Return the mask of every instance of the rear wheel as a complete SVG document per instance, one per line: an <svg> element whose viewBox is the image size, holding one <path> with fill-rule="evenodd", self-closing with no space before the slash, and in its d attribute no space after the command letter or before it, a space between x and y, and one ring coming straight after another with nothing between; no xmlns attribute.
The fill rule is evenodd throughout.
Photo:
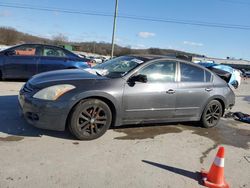
<svg viewBox="0 0 250 188"><path fill-rule="evenodd" d="M213 127L217 125L222 115L222 110L223 112L222 106L220 102L216 100L211 100L207 105L204 110L201 118L201 122L204 127L209 128Z"/></svg>
<svg viewBox="0 0 250 188"><path fill-rule="evenodd" d="M108 105L104 102L98 99L87 99L82 101L74 108L70 118L69 125L69 129L74 136L81 140L90 140L95 139L103 135L107 130L110 126L112 121L112 114L110 109Z"/></svg>
<svg viewBox="0 0 250 188"><path fill-rule="evenodd" d="M0 72L0 80L4 80L3 77L1 69Z"/></svg>

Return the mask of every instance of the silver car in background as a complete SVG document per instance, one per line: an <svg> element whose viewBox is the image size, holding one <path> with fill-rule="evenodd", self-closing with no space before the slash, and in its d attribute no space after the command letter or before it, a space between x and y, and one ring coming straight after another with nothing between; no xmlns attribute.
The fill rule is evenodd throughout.
<svg viewBox="0 0 250 188"><path fill-rule="evenodd" d="M209 128L217 125L221 117L226 109L232 108L235 102L235 97L234 93L227 83L214 73L202 66L189 62L174 58L170 58L165 56L141 55L129 55L112 59L91 69L81 70L66 70L43 73L35 76L29 80L21 90L19 97L20 106L27 121L36 127L62 131L68 126L70 131L79 139L85 140L89 140L97 138L104 134L111 125L116 126L127 124L152 123L194 121L200 121L202 126Z"/></svg>

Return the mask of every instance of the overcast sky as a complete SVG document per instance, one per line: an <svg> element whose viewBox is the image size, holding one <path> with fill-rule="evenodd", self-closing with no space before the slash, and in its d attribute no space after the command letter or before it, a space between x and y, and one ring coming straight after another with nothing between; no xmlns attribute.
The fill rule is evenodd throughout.
<svg viewBox="0 0 250 188"><path fill-rule="evenodd" d="M123 46L129 46L135 48L146 48L153 47L174 49L203 54L209 56L224 58L228 56L239 58L250 59L250 1L246 0L160 0L119 0L118 14L123 17L117 18L117 24L116 43ZM100 41L111 42L113 18L112 17L116 0L23 0L0 0L0 26L9 26L24 32L49 38L61 33L65 35L72 41ZM37 10L36 8L49 9L59 9L54 11ZM229 26L238 27L239 29L225 28ZM213 27L199 26L200 25L213 25ZM123 18L125 17L132 17L133 19ZM35 9L27 8L28 6Z"/></svg>

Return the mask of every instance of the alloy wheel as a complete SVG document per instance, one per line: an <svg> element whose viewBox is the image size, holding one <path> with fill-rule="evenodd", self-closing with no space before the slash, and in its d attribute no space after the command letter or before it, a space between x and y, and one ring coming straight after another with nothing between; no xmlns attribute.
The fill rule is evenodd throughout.
<svg viewBox="0 0 250 188"><path fill-rule="evenodd" d="M205 117L205 119L207 123L209 126L213 126L218 123L219 119L220 121L221 113L221 108L218 103L213 103L209 105L206 112Z"/></svg>
<svg viewBox="0 0 250 188"><path fill-rule="evenodd" d="M106 124L107 122L107 116L104 109L101 107L97 105L92 105L85 107L80 114L78 118L77 125L78 130L83 134L87 136L92 135L98 134Z"/></svg>

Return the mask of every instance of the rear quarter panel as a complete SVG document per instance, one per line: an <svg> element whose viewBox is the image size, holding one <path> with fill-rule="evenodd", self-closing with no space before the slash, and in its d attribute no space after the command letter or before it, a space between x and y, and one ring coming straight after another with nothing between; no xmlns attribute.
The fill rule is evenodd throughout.
<svg viewBox="0 0 250 188"><path fill-rule="evenodd" d="M224 102L225 108L226 110L229 106L230 105L235 104L235 95L233 91L226 82L219 77L215 75L214 78L214 94L213 98L217 98L222 100Z"/></svg>

